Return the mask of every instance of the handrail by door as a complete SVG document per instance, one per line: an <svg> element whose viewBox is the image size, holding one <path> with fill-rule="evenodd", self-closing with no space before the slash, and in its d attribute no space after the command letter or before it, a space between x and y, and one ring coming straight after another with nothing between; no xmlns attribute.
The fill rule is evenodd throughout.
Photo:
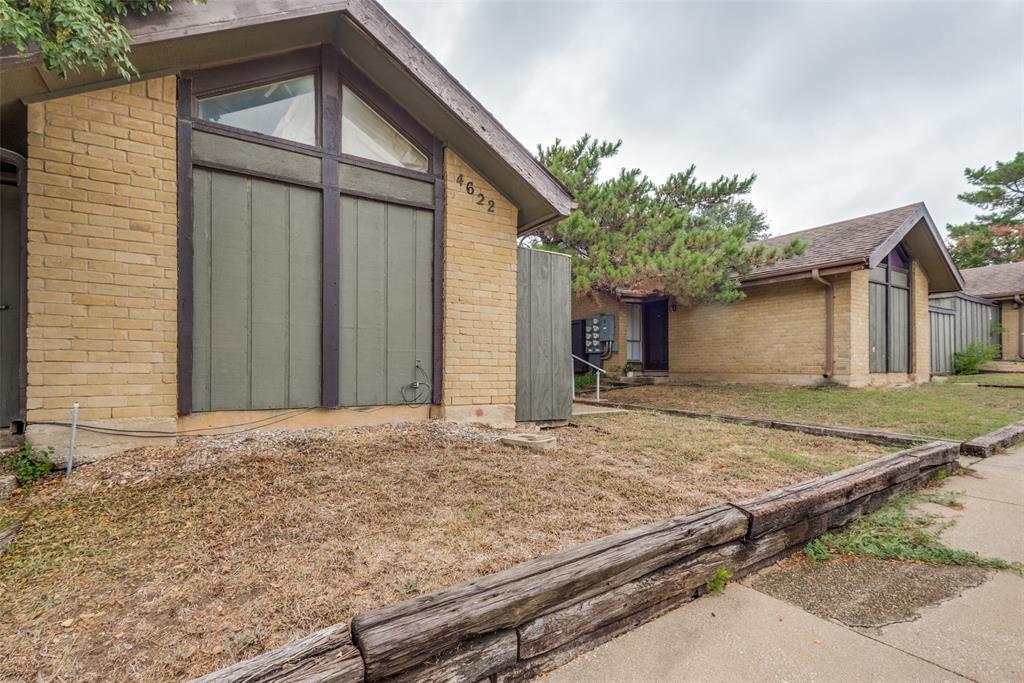
<svg viewBox="0 0 1024 683"><path fill-rule="evenodd" d="M571 358L580 362L596 370L596 401L600 402L600 382L602 374L607 374L607 371L574 354L570 353ZM575 392L575 383L573 380L573 401L576 397Z"/></svg>

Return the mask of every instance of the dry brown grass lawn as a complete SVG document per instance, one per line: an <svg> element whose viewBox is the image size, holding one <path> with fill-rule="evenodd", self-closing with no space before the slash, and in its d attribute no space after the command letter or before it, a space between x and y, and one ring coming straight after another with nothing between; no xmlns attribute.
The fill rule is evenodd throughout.
<svg viewBox="0 0 1024 683"><path fill-rule="evenodd" d="M5 512L34 511L0 563L0 680L110 681L115 680L163 681L202 674L378 606L484 574L592 538L847 467L883 453L866 444L644 413L588 418L580 426L558 429L559 450L541 455L495 445L500 432L436 422L336 432L284 432L187 440L178 446L144 449L79 469L68 482L56 478L8 502Z"/></svg>

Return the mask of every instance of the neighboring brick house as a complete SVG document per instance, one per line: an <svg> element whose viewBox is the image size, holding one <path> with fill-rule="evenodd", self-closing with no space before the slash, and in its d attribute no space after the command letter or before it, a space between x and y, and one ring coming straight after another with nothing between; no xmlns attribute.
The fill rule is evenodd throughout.
<svg viewBox="0 0 1024 683"><path fill-rule="evenodd" d="M1024 360L1024 261L962 270L964 290L968 294L986 299L995 303L999 306L998 320L1001 326L1001 351L1003 360Z"/></svg>
<svg viewBox="0 0 1024 683"><path fill-rule="evenodd" d="M66 444L69 409L78 402L82 421L112 433L80 435L87 449L142 430L168 433L244 424L331 425L440 417L507 423L515 420L517 237L566 215L572 204L566 189L374 1L269 3L221 0L204 5L178 3L172 13L127 21L134 38L132 57L142 76L129 84L86 72L61 82L33 57L0 56L4 198L0 333L0 419L24 427L37 441ZM28 206L21 223L19 186Z"/></svg>
<svg viewBox="0 0 1024 683"><path fill-rule="evenodd" d="M627 361L648 374L665 375L675 381L801 384L837 383L852 386L883 385L927 381L930 375L928 293L959 290L962 281L923 203L767 239L768 245L781 247L796 237L810 242L806 253L757 270L741 280L745 298L737 303L684 306L664 294L631 292L578 296L574 303L574 319L602 313L616 314L617 350L606 354L605 366L619 371Z"/></svg>

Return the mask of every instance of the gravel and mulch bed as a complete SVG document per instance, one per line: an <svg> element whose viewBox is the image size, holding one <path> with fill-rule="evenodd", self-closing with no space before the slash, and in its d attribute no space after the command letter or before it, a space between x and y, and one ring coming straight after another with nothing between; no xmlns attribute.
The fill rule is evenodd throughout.
<svg viewBox="0 0 1024 683"><path fill-rule="evenodd" d="M880 627L894 623L915 620L925 608L959 596L965 590L983 584L992 572L979 567L942 565L849 557L813 565L802 555L797 555L759 573L746 581L752 588L799 606L815 615L855 627Z"/></svg>
<svg viewBox="0 0 1024 683"><path fill-rule="evenodd" d="M613 402L791 421L822 425L855 427L960 441L968 440L1024 419L1024 398L1019 390L981 387L952 383L931 383L907 388L790 387L763 385L721 385L701 386L655 385L625 388L602 392L602 398Z"/></svg>
<svg viewBox="0 0 1024 683"><path fill-rule="evenodd" d="M869 444L640 412L582 419L578 425L551 431L560 439L557 450L537 454L496 444L503 431L437 422L331 431L308 430L183 439L178 445L146 448L79 468L68 480L56 476L0 505L0 517L32 512L0 563L0 680L93 681L165 681L198 675L257 654L365 610L491 572L593 538L855 465L886 452Z"/></svg>

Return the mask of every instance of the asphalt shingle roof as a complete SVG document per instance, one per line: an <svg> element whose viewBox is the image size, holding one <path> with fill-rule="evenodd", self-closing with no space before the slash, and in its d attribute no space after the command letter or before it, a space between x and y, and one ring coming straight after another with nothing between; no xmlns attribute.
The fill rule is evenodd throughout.
<svg viewBox="0 0 1024 683"><path fill-rule="evenodd" d="M1024 294L1024 262L1013 263L966 269L961 271L964 281L964 291L971 295L988 298L999 298L1011 296L1015 294Z"/></svg>
<svg viewBox="0 0 1024 683"><path fill-rule="evenodd" d="M782 248L797 237L810 243L804 255L779 261L772 265L756 269L748 277L763 277L769 274L801 268L808 269L839 261L865 259L915 213L922 207L921 202L902 207L770 238L763 240L758 244Z"/></svg>

